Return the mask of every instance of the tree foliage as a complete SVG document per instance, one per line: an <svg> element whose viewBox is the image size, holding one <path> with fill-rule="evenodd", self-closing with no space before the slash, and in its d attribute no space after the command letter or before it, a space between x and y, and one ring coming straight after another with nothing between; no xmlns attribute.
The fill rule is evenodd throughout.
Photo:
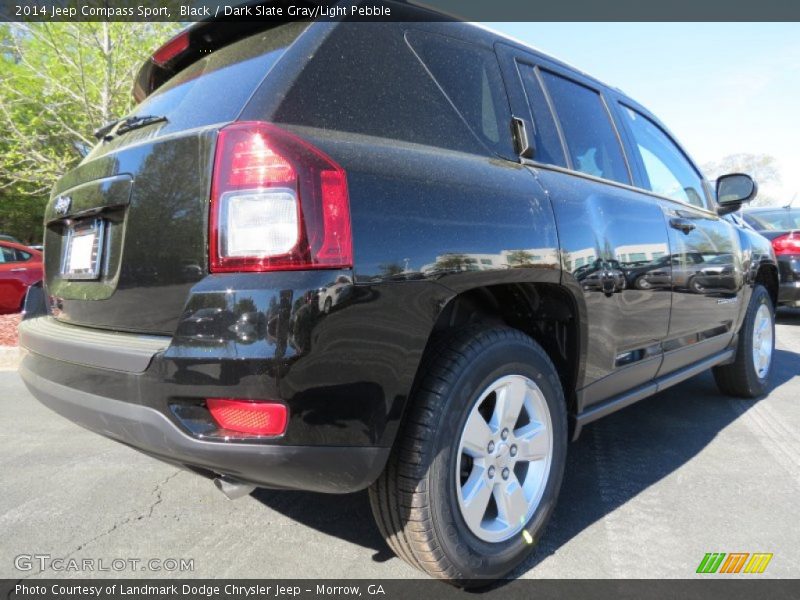
<svg viewBox="0 0 800 600"><path fill-rule="evenodd" d="M8 23L0 28L0 128L5 133L0 142L0 232L9 233L29 242L40 241L42 212L51 188L58 177L78 163L83 155L95 142L91 132L104 123L129 112L133 104L131 89L136 72L149 53L171 35L178 25L170 23L65 22L61 23Z"/></svg>
<svg viewBox="0 0 800 600"><path fill-rule="evenodd" d="M708 178L712 181L722 175L732 173L745 173L751 176L761 187L761 191L751 205L769 205L775 203L775 199L764 193L763 187L781 183L781 175L777 161L773 156L766 154L739 153L726 156L720 160L705 164L703 169Z"/></svg>
<svg viewBox="0 0 800 600"><path fill-rule="evenodd" d="M525 250L514 250L507 255L507 261L509 266L526 266L532 263L534 256L533 254Z"/></svg>

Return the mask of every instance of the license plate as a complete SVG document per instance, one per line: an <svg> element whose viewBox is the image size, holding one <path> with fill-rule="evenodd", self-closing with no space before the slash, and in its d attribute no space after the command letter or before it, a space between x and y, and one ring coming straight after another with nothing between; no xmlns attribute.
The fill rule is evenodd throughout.
<svg viewBox="0 0 800 600"><path fill-rule="evenodd" d="M101 218L92 221L71 225L67 230L61 267L61 274L64 279L85 280L94 280L99 278L102 255L104 226Z"/></svg>

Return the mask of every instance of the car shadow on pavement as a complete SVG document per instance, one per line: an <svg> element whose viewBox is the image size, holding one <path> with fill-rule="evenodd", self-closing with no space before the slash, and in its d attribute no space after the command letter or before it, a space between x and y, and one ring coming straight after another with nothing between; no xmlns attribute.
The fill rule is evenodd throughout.
<svg viewBox="0 0 800 600"><path fill-rule="evenodd" d="M578 440L569 446L566 470L558 505L535 553L510 575L514 579L527 572L583 531L692 459L726 427L756 403L723 396L718 391L709 371L587 426ZM252 495L264 504L298 522L329 535L374 550L373 561L384 562L394 556L383 540L374 524L366 492L344 495L328 495L298 492L258 490ZM798 374L799 354L777 349L774 356L773 386L777 387Z"/></svg>
<svg viewBox="0 0 800 600"><path fill-rule="evenodd" d="M385 562L395 556L386 544L374 523L366 491L355 493L338 495L304 492L257 489L251 496L270 508L306 526L342 540L368 548L374 551L372 559L377 562Z"/></svg>

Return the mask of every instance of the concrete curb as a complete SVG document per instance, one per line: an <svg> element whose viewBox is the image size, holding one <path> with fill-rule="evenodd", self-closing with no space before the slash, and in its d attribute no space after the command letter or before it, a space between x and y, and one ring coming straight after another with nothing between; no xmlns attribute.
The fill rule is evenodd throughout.
<svg viewBox="0 0 800 600"><path fill-rule="evenodd" d="M16 370L21 359L21 352L19 347L15 346L0 346L0 371Z"/></svg>

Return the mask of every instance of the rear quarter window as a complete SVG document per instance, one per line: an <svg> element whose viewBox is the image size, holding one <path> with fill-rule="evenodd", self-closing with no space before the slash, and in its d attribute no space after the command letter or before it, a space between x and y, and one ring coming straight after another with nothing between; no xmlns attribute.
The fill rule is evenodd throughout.
<svg viewBox="0 0 800 600"><path fill-rule="evenodd" d="M511 114L496 55L493 50L443 35L412 30L405 33L407 41L457 111L477 137L492 151L502 156L514 155L510 131Z"/></svg>
<svg viewBox="0 0 800 600"><path fill-rule="evenodd" d="M412 143L476 154L490 153L476 132L484 126L482 122L474 123L474 130L460 115L424 64L409 45L404 24L389 22L356 23L343 21L337 25L299 72L292 84L284 91L278 107L264 118L280 124L296 125L330 131L370 136L388 140ZM490 140L494 135L491 124L486 124L485 135Z"/></svg>

